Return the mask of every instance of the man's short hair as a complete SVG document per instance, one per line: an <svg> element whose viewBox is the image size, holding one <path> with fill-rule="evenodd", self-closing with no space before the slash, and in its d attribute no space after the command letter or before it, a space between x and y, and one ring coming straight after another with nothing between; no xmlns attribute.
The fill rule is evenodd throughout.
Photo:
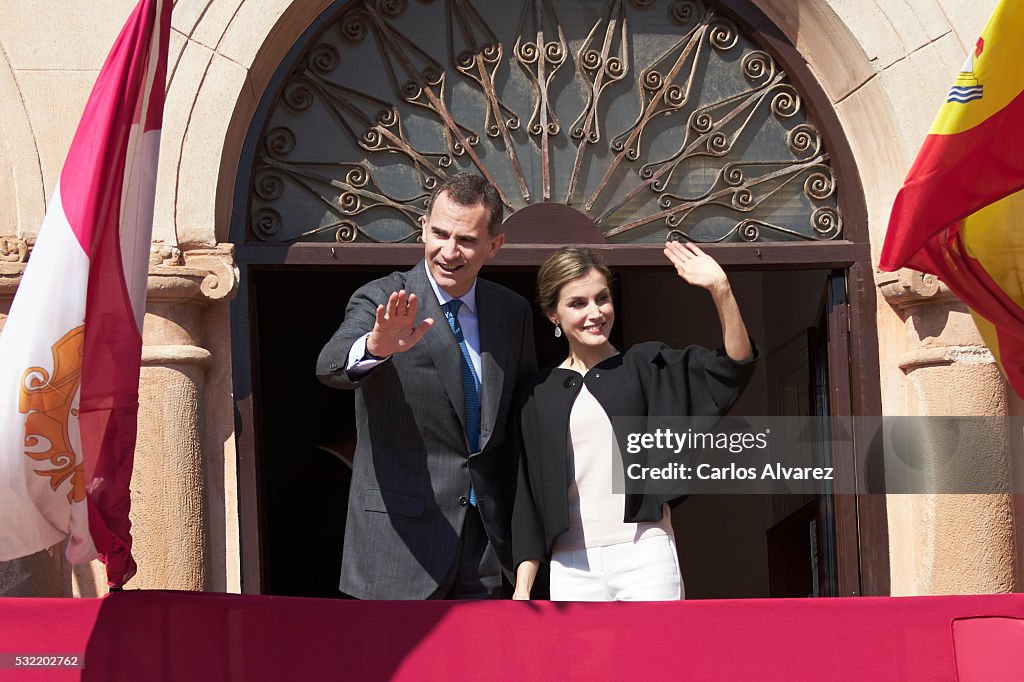
<svg viewBox="0 0 1024 682"><path fill-rule="evenodd" d="M504 207L497 190L486 180L480 176L469 172L460 172L447 179L436 188L431 196L427 214L429 218L430 211L436 200L442 193L446 193L451 201L461 206L471 207L482 203L487 210L489 218L488 227L489 236L493 238L500 234Z"/></svg>

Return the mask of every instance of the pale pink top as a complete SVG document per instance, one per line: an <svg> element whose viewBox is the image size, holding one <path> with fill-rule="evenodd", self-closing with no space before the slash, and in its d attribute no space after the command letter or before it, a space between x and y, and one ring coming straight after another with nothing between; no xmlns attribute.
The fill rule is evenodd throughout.
<svg viewBox="0 0 1024 682"><path fill-rule="evenodd" d="M616 477L619 482L617 489L623 490L621 456L608 415L584 384L574 403L570 414L567 453L569 472L568 506L569 516L569 529L555 540L554 551L568 551L637 541L645 537L659 535L673 535L668 504L663 506L663 516L659 522L624 523L625 494L613 494L613 482Z"/></svg>

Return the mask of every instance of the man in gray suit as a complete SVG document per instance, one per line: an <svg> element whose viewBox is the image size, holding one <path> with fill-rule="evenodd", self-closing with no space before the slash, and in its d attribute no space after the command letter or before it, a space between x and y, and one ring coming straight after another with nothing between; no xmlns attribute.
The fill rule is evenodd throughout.
<svg viewBox="0 0 1024 682"><path fill-rule="evenodd" d="M503 207L495 190L479 176L460 172L438 187L422 223L425 260L406 272L397 272L359 288L349 301L343 323L319 355L316 374L331 387L357 390L355 403L357 438L340 583L341 591L362 599L485 598L503 595L502 573L511 571L509 527L515 455L510 448L511 405L517 386L536 370L531 308L524 297L476 276L505 240L500 231Z"/></svg>

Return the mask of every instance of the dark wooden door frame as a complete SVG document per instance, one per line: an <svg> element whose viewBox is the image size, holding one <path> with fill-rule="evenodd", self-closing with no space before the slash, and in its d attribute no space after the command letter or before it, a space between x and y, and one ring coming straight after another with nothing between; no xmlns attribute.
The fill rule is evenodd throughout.
<svg viewBox="0 0 1024 682"><path fill-rule="evenodd" d="M253 295L252 274L260 270L347 269L381 270L410 267L423 258L422 245L351 245L297 244L288 247L253 245L238 248L238 259L242 277L240 294L232 304L232 336L239 479L239 497L243 593L260 593L262 567L259 475L260 403L253 398L260 393L260 379L255 359L259 358L259 340L254 334L259 306ZM704 249L730 270L834 269L847 273L836 281L846 284L845 301L829 309L830 408L835 415L881 415L873 280L865 272L870 273L868 245L841 241L811 244L707 245ZM838 587L841 596L889 594L888 529L884 495L835 495L833 500L836 524ZM596 244L613 268L620 270L667 268L660 245ZM536 268L555 246L510 244L502 248L487 268L515 269ZM857 477L864 469L869 444L857 439L842 464L843 475Z"/></svg>

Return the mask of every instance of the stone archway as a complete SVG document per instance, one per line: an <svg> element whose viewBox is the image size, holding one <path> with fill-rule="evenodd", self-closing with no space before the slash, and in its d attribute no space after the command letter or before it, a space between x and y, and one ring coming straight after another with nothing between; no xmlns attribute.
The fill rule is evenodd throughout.
<svg viewBox="0 0 1024 682"><path fill-rule="evenodd" d="M415 251L416 247L412 244L378 245L372 250L363 247L357 242L366 241L387 241L398 242L415 239L415 231L406 227L406 232L385 230L381 231L357 224L350 216L362 214L367 207L362 202L372 203L377 208L384 206L393 211L404 215L408 224L411 215L423 209L415 203L419 200L403 201L396 201L397 193L380 192L378 187L362 165L343 156L339 157L347 164L340 176L335 177L329 174L339 172L338 167L344 164L335 163L326 158L306 158L298 151L292 155L293 150L304 150L308 157L311 149L315 157L317 152L323 151L316 145L311 145L308 139L298 139L302 134L309 138L309 124L297 120L293 131L287 125L273 118L273 111L281 111L283 107L289 108L291 113L282 115L286 117L294 115L296 119L301 118L302 113L310 110L311 100L322 101L324 106L318 110L322 122L325 117L332 117L338 127L338 136L344 138L346 134L356 138L363 134L358 144L365 150L367 145L372 148L383 138L390 134L389 143L395 151L395 155L408 157L416 168L420 182L425 182L434 171L431 167L432 162L423 149L412 143L398 123L398 116L393 114L381 117L380 111L366 113L363 108L377 106L386 113L388 106L382 106L388 94L379 92L365 92L355 89L351 84L345 83L328 82L330 76L336 74L342 62L337 53L339 49L331 43L337 42L340 33L341 39L359 43L369 34L375 37L379 44L384 45L381 49L382 53L387 54L397 63L401 63L410 80L415 87L408 91L408 95L395 92L391 93L397 97L409 97L405 102L410 105L416 105L415 100L421 95L430 101L430 109L443 121L442 125L447 131L446 139L451 156L460 156L460 149L469 157L473 157L468 148L473 146L469 141L472 131L456 122L454 118L448 116L451 112L447 105L443 104L439 86L443 79L435 80L439 76L428 74L429 68L421 73L422 83L415 83L417 78L415 68L411 71L405 63L415 52L416 58L427 62L429 67L430 58L420 54L417 50L400 31L389 28L383 15L391 16L395 13L401 14L404 3L389 4L386 8L382 5L378 14L375 3L371 8L361 4L357 9L364 14L362 22L364 30L360 30L357 25L360 21L346 22L346 13L352 10L356 3L339 3L332 6L329 10L325 10L324 21L311 29L306 35L308 41L301 45L297 44L289 55L287 62L281 65L274 79L273 91L268 90L258 111L260 116L251 123L249 140L243 152L243 162L236 180L234 199L236 210L232 218L232 237L238 244L245 244L242 248L242 266L244 270L254 273L263 273L276 264L299 267L305 264L321 267L335 267L345 264L367 268L374 267L394 266L416 258ZM764 30L765 35L761 35L762 45L766 42L772 46L772 55L751 45L731 56L731 64L739 73L741 77L753 82L752 90L755 96L751 97L751 92L741 90L730 99L730 95L723 95L724 100L712 100L711 106L726 105L733 105L747 97L752 101L758 100L758 94L770 91L781 82L774 77L783 78L781 68L789 69L794 68L801 72L804 80L797 83L797 88L787 84L787 97L778 102L794 101L787 98L791 95L803 96L807 90L801 92L800 85L804 85L808 89L817 93L807 99L812 102L810 106L818 112L831 116L827 135L822 133L818 140L829 139L825 145L844 159L840 182L846 187L853 223L850 234L846 239L836 239L835 244L825 243L820 244L830 250L813 252L824 256L832 253L821 264L829 263L826 267L837 267L833 264L854 264L851 277L857 281L856 292L853 296L854 311L860 320L874 318L874 297L870 286L865 290L863 273L870 270L870 265L867 259L868 250L867 241L867 224L856 166L850 162L850 154L843 141L843 134L835 120L829 101L824 97L813 76L807 72L803 64L803 59L784 38L780 37L776 29ZM758 268L761 264L762 252L770 254L768 262L778 265L802 263L802 267L815 267L811 264L818 262L810 250L819 246L808 242L814 241L825 242L840 235L838 227L833 231L823 230L816 234L799 233L794 230L787 232L783 230L777 232L792 240L787 243L771 244L762 241L757 243L759 229L767 233L780 227L764 220L750 224L755 228L747 232L740 233L739 228L744 227L735 220L731 226L725 226L724 233L711 233L709 242L720 237L739 242L729 253L733 264L743 263L748 267ZM692 13L682 12L677 18L681 34L691 29L696 32L687 34L696 37L690 46L698 44L702 36L714 35L717 44L709 40L707 51L715 50L727 52L735 45L734 41L737 30L726 28L732 21L728 19L721 23L721 30L711 14L704 14L710 4L698 2L678 2L658 5L659 9L689 7ZM531 204L534 197L553 198L568 187L569 189L565 203L574 203L575 198L572 191L577 167L570 162L566 167L562 189L557 186L558 182L552 183L550 194L542 171L538 170L530 181L524 182L525 176L516 169L512 175L506 174L505 179L509 181L504 184L506 202L511 206L518 207L522 204ZM864 409L864 405L871 405L867 409L872 412L878 411L877 398L871 399L872 392L877 397L877 389L871 386L877 379L877 366L874 361L872 326L860 325L858 332L854 336L864 341L856 348L868 350L863 358L858 358L853 364L859 373L859 379L866 379L866 385L862 382L860 386L861 395L868 398L857 403L860 410ZM687 53L682 44L685 40L669 48L665 53L667 61L666 70L651 74L653 86L649 89L656 94L647 99L642 100L643 104L650 105L663 93L657 91L663 86L672 84L671 80L679 75L679 70L672 71L669 67L675 58L676 66L686 66L686 56L678 57ZM236 390L248 400L259 400L254 394L252 377L239 375L253 370L257 359L251 356L249 346L242 342L241 347L236 346L236 359L240 364L236 368ZM306 194L297 196L312 201L314 210L307 216L297 215L293 212L284 220L288 223L283 231L281 221L275 214L280 215L294 206L291 200L295 195L277 204L272 203L283 197L282 191L286 185ZM591 30L591 36L594 30L602 29L613 34L618 23L609 20L609 16L614 17L616 12L622 12L627 3L631 11L645 11L653 5L649 2L630 2L609 2L606 6L605 15L598 18L597 28ZM586 212L597 206L593 199L600 194L609 174L600 169L594 175L592 184L581 191L579 200L582 208ZM534 245L521 243L515 244L515 256L509 255L509 263L515 262L527 265L540 263L536 259L539 252L536 242L551 243L538 233ZM802 183L806 180L798 173L808 168L800 166L794 170L794 163L785 163L774 157L769 157L758 169L763 172L766 165L773 171L780 171L776 173L768 173L772 177L766 179L785 177L790 173ZM628 229L619 229L622 225L610 225L605 220L603 239L616 239L625 234L628 240L633 235L625 233L638 227L649 224L650 214L640 214L628 223ZM242 421L243 431L248 433L248 442L241 443L240 448L243 457L250 459L258 445L254 442L252 434L257 426L250 411L248 418L243 411ZM886 590L888 572L887 567L876 570L867 578L863 589L871 594ZM861 591L857 560L856 557L844 567L846 582L852 581L851 586L844 586L843 590L852 590L855 594ZM880 530L878 536L867 534L863 536L875 545L884 546L885 524L883 503L880 515L875 513L872 527ZM630 262L646 268L654 265L649 254L638 243L639 251L631 251ZM250 537L256 527L256 520L260 516L255 509L257 504L251 500L247 503L243 503L243 507L253 507L250 511L243 510L243 516L248 514L252 520L242 523L249 528L247 537ZM486 84L486 79L476 81L486 91L492 114L489 120L496 121L498 116L493 115L493 111L498 110L507 111L501 107L503 103L494 99ZM601 207L589 216L589 220L601 223L610 211L625 205L612 199L613 208ZM851 530L854 536L858 533L856 519L857 512L852 506L843 513L847 515L845 530L848 536ZM256 332L243 317L244 313L238 312L236 330L247 338ZM783 136L789 142L805 140L802 135L807 129L801 118L794 126L789 137ZM743 5L751 10L750 16L754 16L756 20L749 20L744 25L749 30L750 25L769 27L767 20L753 9ZM331 242L316 244L299 243L306 237L314 237L319 236L334 237L338 240L332 246ZM620 149L613 148L611 156L615 156L616 160L607 169L613 168L614 164L622 161L622 155L630 149L631 141L625 141ZM809 146L803 147L799 144L790 147L791 152L801 153L800 150L812 149L814 154L819 152L818 142L812 142ZM680 215L690 207L700 203L700 197L691 194L689 199L683 202ZM773 115L787 118L787 110L777 110L766 106L765 114L770 120ZM836 365L835 377L845 383L846 370L847 364ZM433 154L436 158L440 153L438 167L444 168L453 162L452 158L446 157L443 152ZM737 105L732 111L737 112L729 116L722 114L722 121L726 121L750 110ZM655 241L662 236L649 232L638 232L641 237L638 241ZM250 568L246 568L247 585L259 580L259 572L257 567L250 575ZM817 191L805 196L818 200L824 200L831 196L831 191L823 192ZM737 196L733 206L741 209L747 207L747 197ZM247 484L255 482L255 474L251 474L243 488L243 493L250 496L256 494L248 489ZM480 158L474 158L472 163L481 173L485 173L486 164L482 164ZM728 153L731 142L708 150L711 151ZM605 48L605 53L599 57L605 63L610 63L610 57L616 57ZM494 135L508 142L505 136L496 123ZM258 552L245 560L250 564L259 561ZM785 66L780 68L774 59L782 54ZM366 59L375 57L369 53L355 60L364 64ZM724 170L718 169L719 176L711 184L720 180L725 181ZM323 220L317 217L316 208L328 207L322 210ZM830 187L835 183L826 178L821 186ZM817 205L812 205L803 216L808 218ZM583 48L573 47L573 51L579 49L579 59L585 57ZM701 128L702 123L697 126L697 133L702 134L709 132ZM335 143L334 139L325 138L323 147L328 148L327 142ZM756 244L760 248L743 251L743 248ZM812 164L819 164L823 159L814 158L812 153ZM432 98L425 94L427 90L435 89ZM513 167L515 166L514 154L508 153ZM774 98L766 98L759 101L774 103ZM520 223L513 216L510 220L510 225ZM806 140L816 140L816 135L811 133ZM247 305L238 306L240 311L249 309ZM566 52L563 48L555 51L555 55ZM818 187L812 183L806 183L804 187ZM414 190L408 190L403 196L414 194ZM388 79L381 77L379 81L386 84ZM759 78L766 78L767 83L760 83ZM338 156L332 147L330 155ZM401 81L393 85L397 91ZM734 9L731 3L726 3L730 10ZM439 5L433 9L444 12ZM513 242L520 242L521 240L510 237ZM627 200L638 195L634 194L627 196ZM820 166L815 165L814 171L820 170ZM327 187L322 194L317 190ZM396 43L402 43L401 47L395 48ZM506 38L506 42L511 42L514 38ZM368 38L367 41L372 48L373 43ZM848 558L856 554L856 549L852 554L848 554ZM736 16L736 20L742 23L742 19ZM530 209L542 207L530 205ZM340 218L337 224L330 222ZM357 122L348 121L349 116ZM370 24L378 28L369 29ZM850 542L850 535L844 542ZM478 26L478 30L488 30ZM766 90L758 90L763 85ZM722 106L728 111L730 106ZM744 186L736 190L746 190ZM375 124L374 114L378 115ZM633 190L625 189L627 194ZM250 539L247 544L254 545ZM853 522L849 523L849 518L853 518ZM447 5L443 6L449 8L454 5ZM813 225L814 220L807 220ZM459 78L453 74L452 79ZM617 252L608 251L610 255ZM801 161L798 155L797 164ZM242 175L247 172L253 175ZM246 289L243 285L243 296ZM508 29L508 21L504 25ZM521 122L525 122L525 118L521 118ZM542 162L537 168L544 166ZM855 537L852 544L856 545ZM645 124L647 119L641 119ZM642 239L646 236L652 239ZM833 220L832 225L838 224ZM704 237L710 236L705 232ZM848 385L844 390L849 391ZM515 27L514 20L511 27ZM438 145L434 145L435 152ZM662 215L654 218L666 217ZM531 252L532 247L536 253ZM419 26L424 24L420 21Z"/></svg>

